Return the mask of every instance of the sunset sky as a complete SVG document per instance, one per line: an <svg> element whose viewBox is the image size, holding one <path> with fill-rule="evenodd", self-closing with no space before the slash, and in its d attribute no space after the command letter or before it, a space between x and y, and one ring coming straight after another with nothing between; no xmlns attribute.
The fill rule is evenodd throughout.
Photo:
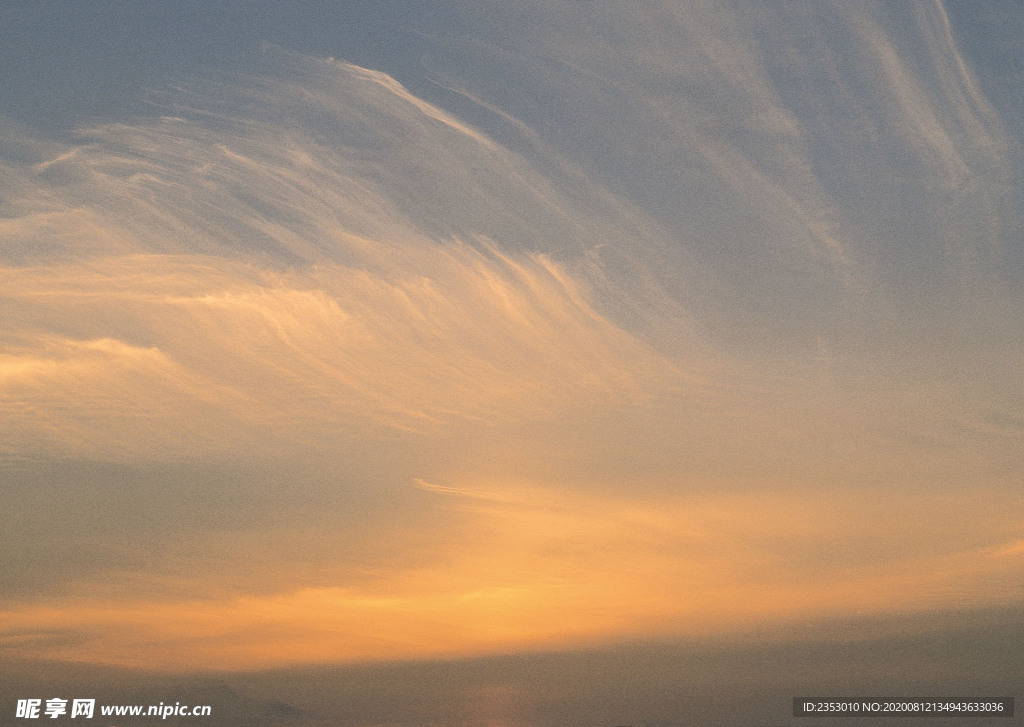
<svg viewBox="0 0 1024 727"><path fill-rule="evenodd" d="M5 2L0 10L0 498L4 513L0 593L0 658L188 672L574 651L650 639L736 638L867 619L935 618L1024 607L1024 194L1021 147L1024 136L1024 7L1014 2L701 2L598 0L426 0L419 2Z"/></svg>

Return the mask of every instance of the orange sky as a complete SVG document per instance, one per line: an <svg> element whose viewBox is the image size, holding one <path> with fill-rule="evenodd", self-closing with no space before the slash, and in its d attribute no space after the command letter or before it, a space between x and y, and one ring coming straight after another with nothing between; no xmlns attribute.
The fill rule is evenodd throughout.
<svg viewBox="0 0 1024 727"><path fill-rule="evenodd" d="M782 494L655 497L593 496L513 483L441 487L420 481L417 486L442 499L460 518L456 534L420 533L404 545L441 554L420 563L385 567L361 574L355 564L332 567L329 541L321 545L322 571L306 586L288 575L297 566L272 549L218 543L221 562L190 561L206 570L179 575L175 588L148 583L140 573L112 573L74 595L17 601L0 614L3 631L21 636L6 641L8 654L166 669L242 669L293 663L455 656L575 646L631 637L717 635L833 618L1003 605L1019 600L1022 540L1007 540L1020 524L1006 496L965 509L956 497L914 496L895 503L879 494L793 491ZM230 584L227 572L244 560L256 561L254 577L263 581L257 594ZM320 532L307 547L331 536ZM66 642L59 634L78 634Z"/></svg>

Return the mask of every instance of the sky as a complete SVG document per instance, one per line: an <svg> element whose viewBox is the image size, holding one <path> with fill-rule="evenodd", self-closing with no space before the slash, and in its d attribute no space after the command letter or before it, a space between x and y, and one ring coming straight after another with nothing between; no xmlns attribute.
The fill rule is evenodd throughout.
<svg viewBox="0 0 1024 727"><path fill-rule="evenodd" d="M0 495L5 517L0 584L0 656L27 680L46 665L122 680L215 672L244 691L242 674L273 673L282 699L360 667L371 691L395 689L396 669L448 663L484 710L440 717L423 705L375 723L552 724L601 713L565 673L596 680L602 658L668 690L668 663L787 657L794 690L830 644L883 644L851 657L876 683L840 669L816 688L884 683L885 663L901 664L908 689L987 661L994 691L1021 682L993 637L964 647L972 628L1020 633L1024 588L1024 282L1021 6L1011 2L706 2L387 0L383 2L8 2L0 8ZM510 696L544 690L508 664L527 656L564 677L527 715ZM622 697L620 723L683 721L684 707L664 699L648 709ZM320 703L324 724L374 724Z"/></svg>

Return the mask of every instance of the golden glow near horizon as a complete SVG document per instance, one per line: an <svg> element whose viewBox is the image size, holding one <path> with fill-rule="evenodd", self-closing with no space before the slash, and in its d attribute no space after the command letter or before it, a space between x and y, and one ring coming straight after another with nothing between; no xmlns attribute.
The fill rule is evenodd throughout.
<svg viewBox="0 0 1024 727"><path fill-rule="evenodd" d="M22 602L0 613L7 654L178 670L258 668L277 664L441 657L569 647L630 637L705 636L822 619L924 611L938 607L980 607L1010 604L1020 598L1020 541L949 548L950 534L937 527L967 517L999 534L1020 526L1003 502L964 512L952 498L917 497L897 511L859 496L819 496L806 492L785 495L634 498L590 496L516 485L475 489L419 484L446 499L469 520L459 530L459 544L444 543L444 556L434 562L377 573L347 585L274 589L274 574L290 566L270 552L259 552L265 594L218 594L224 585L217 570L188 577L186 590L198 597L141 597L111 580L89 595ZM79 635L65 641L62 632Z"/></svg>
<svg viewBox="0 0 1024 727"><path fill-rule="evenodd" d="M803 108L805 65L767 68L759 40L712 8L683 15L666 3L634 35L647 72L681 81L651 81L582 35L571 44L541 33L533 49L568 77L564 86L542 74L522 98L576 98L558 123L589 139L577 149L514 104L507 109L470 78L438 78L497 117L476 127L378 71L269 50L280 76L181 87L156 96L166 115L84 129L73 146L30 140L1 128L25 157L0 161L0 502L9 516L0 613L0 657L122 664L158 670L240 669L302 663L460 656L594 645L616 640L733 634L836 619L1024 604L1024 521L1020 513L1024 415L1019 276L1001 270L1013 247L1007 133L954 45L941 5L915 12L916 26L895 34L864 9L843 9L833 62L836 111ZM667 22L690 40L676 53L651 40Z"/></svg>

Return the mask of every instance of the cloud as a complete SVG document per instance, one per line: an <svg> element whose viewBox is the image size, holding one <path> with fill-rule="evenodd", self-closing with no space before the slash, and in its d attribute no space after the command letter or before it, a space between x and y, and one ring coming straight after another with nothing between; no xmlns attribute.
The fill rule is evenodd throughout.
<svg viewBox="0 0 1024 727"><path fill-rule="evenodd" d="M906 318L928 317L929 303L956 295L967 301L990 295L1012 254L1016 214L1010 187L1013 142L953 37L944 7L937 1L897 10L823 3L808 11L771 3L737 13L710 2L681 9L670 3L650 3L642 14L624 5L563 5L554 11L538 2L513 13L493 4L487 11L531 29L511 35L481 18L473 41L430 56L432 73L535 128L551 129L543 139L550 147L584 160L612 189L637 202L697 261L731 294L714 309L729 318L721 327L754 338L763 324L773 342L812 329L824 335L863 323L869 326L898 306ZM660 281L679 295L689 286L676 286L666 274Z"/></svg>
<svg viewBox="0 0 1024 727"><path fill-rule="evenodd" d="M627 637L719 633L822 617L1018 603L1020 521L1013 516L1022 446L1019 291L997 261L1008 244L1006 134L954 40L940 4L892 14L827 5L801 16L770 6L741 17L711 4L687 13L659 5L526 6L516 36L496 38L490 20L431 46L432 97L380 71L268 48L268 74L185 84L153 93L149 116L84 127L66 144L3 131L17 149L4 163L0 259L0 463L13 548L2 621L9 655L145 665L249 666L313 660L401 658L562 647ZM478 111L472 122L441 104L447 88Z"/></svg>
<svg viewBox="0 0 1024 727"><path fill-rule="evenodd" d="M144 255L93 260L87 269L53 267L3 270L8 346L1 368L9 422L25 443L80 456L133 457L141 450L218 448L245 441L245 430L261 419L280 433L313 425L339 431L369 423L409 430L435 430L450 421L474 421L483 425L546 414L582 402L628 400L661 387L683 385L688 378L644 344L612 324L587 303L578 284L557 265L544 257L515 260L490 248L454 243L431 246L379 275L342 266L324 266L300 274L272 272L209 257ZM125 425L119 436L111 436L119 421ZM187 434L176 423L191 421Z"/></svg>
<svg viewBox="0 0 1024 727"><path fill-rule="evenodd" d="M285 438L314 425L323 432L376 425L404 430L435 430L454 420L483 423L546 415L574 402L625 399L688 381L680 369L602 313L578 267L581 213L524 164L381 74L346 64L289 58L305 70L307 83L268 81L233 90L237 106L207 115L200 111L89 130L87 143L21 170L24 186L11 203L21 213L6 218L8 266L4 268L9 412L33 412L26 422L9 419L34 446L84 457L152 456L153 450L221 449L243 443L257 419ZM594 219L603 236L625 234L610 221ZM425 188L420 178L429 172L442 177ZM175 422L190 421L187 435Z"/></svg>

